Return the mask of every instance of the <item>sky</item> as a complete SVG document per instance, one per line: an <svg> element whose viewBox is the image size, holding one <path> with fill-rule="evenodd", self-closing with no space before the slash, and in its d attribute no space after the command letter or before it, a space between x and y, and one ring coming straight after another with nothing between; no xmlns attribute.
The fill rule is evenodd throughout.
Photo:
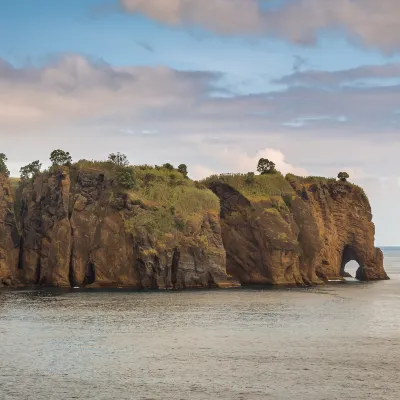
<svg viewBox="0 0 400 400"><path fill-rule="evenodd" d="M348 171L351 181L364 187L371 201L378 245L400 245L400 57L400 2L396 0L45 0L0 0L0 152L6 153L11 174L17 176L20 167L38 158L47 167L50 151L60 148L70 152L74 159L106 159L110 152L123 152L133 164L187 163L191 178L200 179L213 173L254 171L260 156L273 160L282 173L335 177L339 171Z"/></svg>

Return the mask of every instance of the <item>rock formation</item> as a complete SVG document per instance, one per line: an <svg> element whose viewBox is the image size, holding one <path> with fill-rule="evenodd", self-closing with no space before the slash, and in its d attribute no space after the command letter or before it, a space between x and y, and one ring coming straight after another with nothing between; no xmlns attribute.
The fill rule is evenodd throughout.
<svg viewBox="0 0 400 400"><path fill-rule="evenodd" d="M372 221L372 216L370 204L363 190L357 186L344 182L329 180L316 183L303 183L298 179L291 179L291 184L299 197L303 197L305 202L310 206L313 219L318 227L318 234L322 241L322 245L315 258L316 274L323 280L337 279L346 275L344 268L349 261L356 260L360 267L357 271L356 278L365 281L388 279L383 267L383 256L382 251L374 246L375 234L375 227Z"/></svg>
<svg viewBox="0 0 400 400"><path fill-rule="evenodd" d="M14 202L11 187L8 178L4 175L0 174L0 287L4 285L10 286L17 283L19 250L19 234L14 213Z"/></svg>
<svg viewBox="0 0 400 400"><path fill-rule="evenodd" d="M374 239L375 231L369 202L362 189L350 183L324 179L304 179L289 175L287 179L291 187L281 188L271 195L267 193L263 196L253 199L245 194L247 189L239 191L229 184L229 176L211 180L208 185L221 201L221 220L223 241L227 254L227 272L245 284L298 284L303 285L318 284L332 280L341 280L346 274L344 267L352 259L360 264L356 278L363 281L388 279L383 267L383 258L381 250L374 247Z"/></svg>
<svg viewBox="0 0 400 400"><path fill-rule="evenodd" d="M206 188L171 172L160 174L148 167L134 170L140 175L139 190L123 190L116 175L103 168L89 168L75 166L58 168L21 183L14 198L8 179L0 176L0 285L43 285L63 287L121 287L153 289L203 287L229 287L241 284L280 284L313 285L346 277L345 266L349 260L356 260L360 266L356 277L362 281L388 279L383 267L383 253L374 247L374 228L369 202L361 189L349 183L320 179L304 179L289 175L286 180L279 174L273 177L212 177L205 181ZM157 185L164 185L158 192ZM169 200L174 197L174 206Z"/></svg>
<svg viewBox="0 0 400 400"><path fill-rule="evenodd" d="M72 286L87 287L123 287L156 289L160 288L219 287L238 286L225 272L226 257L222 242L218 215L211 212L196 215L197 221L182 222L182 231L175 235L167 234L157 240L145 223L159 212L159 207L151 207L137 201L133 201L119 188L115 178L107 178L104 171L93 169L73 169L63 168L53 172L46 172L23 184L20 195L22 236L20 257L21 281L25 284L48 285L62 287ZM145 220L143 229L131 230L127 222L136 223L139 215Z"/></svg>

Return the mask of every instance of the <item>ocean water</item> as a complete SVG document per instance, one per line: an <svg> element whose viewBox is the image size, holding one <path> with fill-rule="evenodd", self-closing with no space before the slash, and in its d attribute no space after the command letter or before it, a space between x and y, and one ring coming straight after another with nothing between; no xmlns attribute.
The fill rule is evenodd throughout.
<svg viewBox="0 0 400 400"><path fill-rule="evenodd" d="M385 248L385 268L392 279L384 282L360 283L351 279L346 283L306 289L246 289L180 292L52 291L0 291L0 400L129 399L230 399L332 400L337 399L400 399L400 248ZM351 271L354 266L349 264L347 270Z"/></svg>

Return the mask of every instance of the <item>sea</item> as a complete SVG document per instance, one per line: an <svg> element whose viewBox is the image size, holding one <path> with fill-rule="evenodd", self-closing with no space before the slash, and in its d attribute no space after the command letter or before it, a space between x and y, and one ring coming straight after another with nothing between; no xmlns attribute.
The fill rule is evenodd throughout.
<svg viewBox="0 0 400 400"><path fill-rule="evenodd" d="M0 290L0 400L65 400L69 399L124 400L141 399L179 400L194 399L255 400L260 399L301 400L400 399L400 248L384 248L386 270L392 280L372 283L362 283L350 278L344 283L333 283L322 287L302 288L247 288L243 289L151 292L82 290ZM356 265L348 264L347 270L354 275Z"/></svg>

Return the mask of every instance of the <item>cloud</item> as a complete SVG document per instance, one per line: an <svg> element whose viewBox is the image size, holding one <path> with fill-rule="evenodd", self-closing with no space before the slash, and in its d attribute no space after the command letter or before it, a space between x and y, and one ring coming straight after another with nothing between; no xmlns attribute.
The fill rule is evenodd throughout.
<svg viewBox="0 0 400 400"><path fill-rule="evenodd" d="M379 81L391 79L400 79L400 63L389 63L382 65L368 65L340 71L322 71L320 70L296 71L292 74L283 77L273 81L276 84L307 86L320 87L337 87L343 85L357 84L359 82L364 82L365 86L370 81L379 80Z"/></svg>
<svg viewBox="0 0 400 400"><path fill-rule="evenodd" d="M151 53L154 53L155 50L153 46L146 42L140 41L135 43L137 43L138 47L139 46L145 50Z"/></svg>
<svg viewBox="0 0 400 400"><path fill-rule="evenodd" d="M328 29L345 32L354 41L360 42L364 45L380 49L386 52L399 51L400 45L398 38L400 31L400 22L398 18L400 11L400 3L396 0L288 0L283 2L279 0L212 0L120 0L120 4L125 11L131 13L140 13L157 21L174 26L196 25L219 34L239 34L243 33L258 34L269 34L278 36L295 43L306 44L312 44L316 42L319 31Z"/></svg>
<svg viewBox="0 0 400 400"><path fill-rule="evenodd" d="M225 162L229 168L228 171L237 172L256 172L257 165L260 158L266 158L272 161L276 164L276 168L283 174L292 173L300 176L304 176L308 175L307 171L303 168L296 167L286 161L285 156L280 150L268 148L266 148L256 152L254 155L250 155L245 152L242 152L229 149L225 149L220 156Z"/></svg>
<svg viewBox="0 0 400 400"><path fill-rule="evenodd" d="M307 59L299 55L293 55L293 66L292 68L293 72L299 73L307 64L308 63Z"/></svg>
<svg viewBox="0 0 400 400"><path fill-rule="evenodd" d="M362 78L394 77L400 74L399 65L370 66L336 72L314 71L297 72L278 81L287 85L286 90L246 95L236 95L222 87L224 74L219 72L189 71L180 71L165 67L114 67L101 61L70 54L38 67L29 66L18 68L0 60L0 132L27 132L31 130L51 131L55 127L114 127L120 132L140 132L157 131L159 135L191 135L191 141L197 136L209 135L223 141L224 134L241 135L245 132L262 136L271 132L275 134L306 130L311 134L325 135L335 131L350 131L354 134L372 132L391 132L400 128L400 86L396 84L373 86L341 85Z"/></svg>
<svg viewBox="0 0 400 400"><path fill-rule="evenodd" d="M112 67L103 62L95 61L76 55L67 55L40 68L26 67L18 69L4 62L0 62L0 124L0 129L36 126L64 123L72 124L95 119L104 121L113 120L139 121L152 113L165 113L169 110L189 110L199 96L206 95L212 82L218 78L218 74L210 72L183 72L164 67L136 67L118 68Z"/></svg>
<svg viewBox="0 0 400 400"><path fill-rule="evenodd" d="M256 172L257 165L260 158L266 158L274 162L278 171L285 175L288 173L292 173L301 176L306 176L308 175L307 171L303 168L296 167L286 161L285 155L280 150L269 148L259 150L252 154L232 148L226 148L222 150L208 152L208 160L212 158L218 162L218 166L216 168L212 169L203 165L195 165L190 168L190 175L195 179L202 179L213 174L230 173L239 173Z"/></svg>
<svg viewBox="0 0 400 400"><path fill-rule="evenodd" d="M210 1L188 0L120 0L120 4L125 11L131 13L141 13L148 17L160 22L175 26L190 24L194 24L219 33L230 34L257 30L262 28L262 16L256 0L214 0Z"/></svg>

